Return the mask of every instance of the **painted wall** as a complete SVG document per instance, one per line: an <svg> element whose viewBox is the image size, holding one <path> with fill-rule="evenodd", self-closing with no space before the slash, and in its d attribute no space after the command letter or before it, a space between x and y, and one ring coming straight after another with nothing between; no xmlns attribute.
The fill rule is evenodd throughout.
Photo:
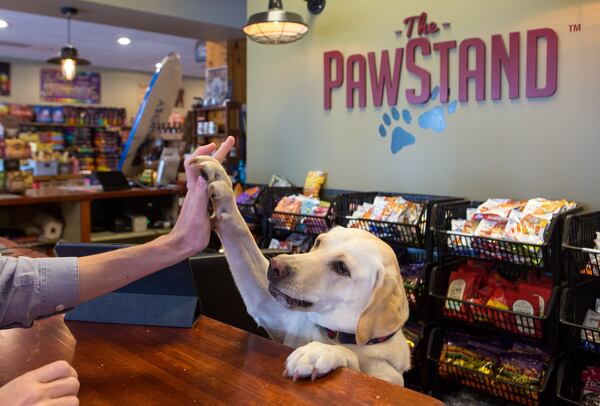
<svg viewBox="0 0 600 406"><path fill-rule="evenodd" d="M285 2L285 8L300 13L309 23L311 32L298 43L280 46L263 46L253 43L248 45L248 180L254 182L266 182L274 172L302 185L307 170L319 168L328 172L328 188L399 191L485 198L490 196L572 198L590 207L600 208L600 104L598 100L600 93L600 1L568 0L526 0L441 2L434 0L369 0L329 1L322 15L309 16L304 2ZM441 132L420 128L418 119L422 113L440 105L439 99L422 106L410 106L403 95L404 90L418 85L418 79L403 68L397 110L407 109L412 118L410 125L390 115L390 126L384 123L383 115L390 112L390 106L374 107L369 87L367 91L367 107L349 110L345 106L345 89L333 91L333 108L327 112L323 107L323 52L338 49L347 57L355 53L390 51L407 44L406 31L399 37L393 31L404 28L403 19L427 11L430 21L449 22L451 26L431 36L431 42L479 37L486 43L486 101L475 102L474 85L470 86L470 101L457 103L455 114L448 114L448 103L441 107L447 128ZM553 97L528 100L525 95L525 36L528 29L550 27L558 33L558 89ZM520 99L508 100L505 79L500 102L490 100L490 37L501 33L506 43L512 31L521 32ZM397 126L415 137L415 142L394 154L391 150L392 136ZM433 54L417 60L431 72L433 85L439 84L439 58ZM457 50L450 52L450 101L457 98ZM264 0L248 0L248 15L266 8ZM570 32L569 24L581 24L581 32ZM386 136L382 137L378 128L383 124Z"/></svg>
<svg viewBox="0 0 600 406"><path fill-rule="evenodd" d="M137 114L143 91L140 96L140 88L145 88L150 81L152 75L143 73L96 68L90 69L90 71L101 73L101 106L125 108L129 119ZM11 78L12 82L11 97L0 97L0 102L5 102L31 104L56 104L42 101L40 97L40 69L45 66L51 67L53 66L21 61L11 61ZM204 81L199 79L184 78L183 82L184 90L184 107L173 110L185 114L190 108L194 101L192 97L204 95Z"/></svg>

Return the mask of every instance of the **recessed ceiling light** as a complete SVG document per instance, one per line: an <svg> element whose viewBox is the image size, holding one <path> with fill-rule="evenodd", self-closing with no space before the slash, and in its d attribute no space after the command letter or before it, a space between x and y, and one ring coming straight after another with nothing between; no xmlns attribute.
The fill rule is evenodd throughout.
<svg viewBox="0 0 600 406"><path fill-rule="evenodd" d="M0 19L0 29L6 28L10 25L9 24L6 20Z"/></svg>
<svg viewBox="0 0 600 406"><path fill-rule="evenodd" d="M131 39L127 37L121 37L119 38L118 38L117 42L121 45L125 46L130 44L131 43Z"/></svg>

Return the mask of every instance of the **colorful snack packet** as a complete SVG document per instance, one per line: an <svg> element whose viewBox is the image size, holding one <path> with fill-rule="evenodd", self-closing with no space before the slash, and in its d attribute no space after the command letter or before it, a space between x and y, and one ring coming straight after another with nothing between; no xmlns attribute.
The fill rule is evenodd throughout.
<svg viewBox="0 0 600 406"><path fill-rule="evenodd" d="M551 213L540 215L527 214L516 210L511 212L510 217L505 230L505 237L510 240L521 242L534 245L540 245L544 243L545 232L551 221L553 216Z"/></svg>
<svg viewBox="0 0 600 406"><path fill-rule="evenodd" d="M309 171L306 177L303 190L303 195L310 197L318 197L322 186L325 182L326 176L325 172L318 170Z"/></svg>
<svg viewBox="0 0 600 406"><path fill-rule="evenodd" d="M589 366L581 371L581 378L582 386L580 403L585 406L600 406L600 367L596 366Z"/></svg>
<svg viewBox="0 0 600 406"><path fill-rule="evenodd" d="M541 215L554 214L558 214L570 209L574 208L576 206L575 202L569 202L566 200L549 200L542 198L535 198L529 200L523 209L523 214L531 214L537 216Z"/></svg>
<svg viewBox="0 0 600 406"><path fill-rule="evenodd" d="M587 329L600 329L600 313L597 312L591 309L588 309L585 317L583 323L583 327L586 329L582 329L581 334L581 340L588 341L594 343L600 343L600 333L596 331L588 330Z"/></svg>
<svg viewBox="0 0 600 406"><path fill-rule="evenodd" d="M500 220L494 220L482 219L479 223L474 233L475 236L490 238L501 239L504 237L504 232L506 225L506 221Z"/></svg>
<svg viewBox="0 0 600 406"><path fill-rule="evenodd" d="M510 199L494 198L490 198L477 207L475 214L473 215L473 219L478 220L486 219L499 221L508 219L510 212L514 209L518 209L523 206L523 202Z"/></svg>

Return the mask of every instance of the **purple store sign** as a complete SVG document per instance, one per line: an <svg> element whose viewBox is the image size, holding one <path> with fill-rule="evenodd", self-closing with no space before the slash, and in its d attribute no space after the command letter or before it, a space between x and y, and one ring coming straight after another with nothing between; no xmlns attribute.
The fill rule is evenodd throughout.
<svg viewBox="0 0 600 406"><path fill-rule="evenodd" d="M64 79L60 70L44 68L41 69L40 92L40 96L43 101L51 102L70 103L93 104L99 104L101 100L101 78L99 73L87 72L79 72L74 79L70 82Z"/></svg>

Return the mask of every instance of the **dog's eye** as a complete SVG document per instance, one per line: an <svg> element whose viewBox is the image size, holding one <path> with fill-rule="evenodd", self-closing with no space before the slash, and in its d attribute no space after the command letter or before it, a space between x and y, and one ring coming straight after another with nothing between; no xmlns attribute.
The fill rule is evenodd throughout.
<svg viewBox="0 0 600 406"><path fill-rule="evenodd" d="M334 263L334 270L339 274L345 276L350 276L350 271L347 267L344 262L340 261L338 261Z"/></svg>
<svg viewBox="0 0 600 406"><path fill-rule="evenodd" d="M320 239L316 239L315 243L314 244L314 248L318 247L321 243L321 240Z"/></svg>

